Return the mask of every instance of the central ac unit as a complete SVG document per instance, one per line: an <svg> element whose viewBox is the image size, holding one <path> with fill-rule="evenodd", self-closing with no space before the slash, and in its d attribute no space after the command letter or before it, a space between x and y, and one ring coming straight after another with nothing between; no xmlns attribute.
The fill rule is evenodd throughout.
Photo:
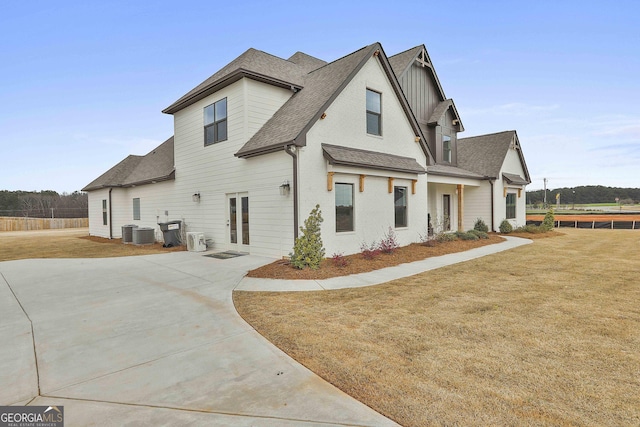
<svg viewBox="0 0 640 427"><path fill-rule="evenodd" d="M204 233L200 232L187 232L187 247L188 251L201 252L206 250L206 242L205 238Z"/></svg>

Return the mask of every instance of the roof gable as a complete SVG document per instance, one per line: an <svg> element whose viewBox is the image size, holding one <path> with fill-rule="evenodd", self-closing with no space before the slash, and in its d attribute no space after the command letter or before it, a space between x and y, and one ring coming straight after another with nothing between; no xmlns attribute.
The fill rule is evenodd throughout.
<svg viewBox="0 0 640 427"><path fill-rule="evenodd" d="M184 95L162 112L172 114L240 79L246 77L283 87L290 87L296 89L302 88L305 74L311 70L320 66L324 61L299 52L295 54L290 58L298 62L283 59L256 49L250 48L238 57Z"/></svg>
<svg viewBox="0 0 640 427"><path fill-rule="evenodd" d="M430 59L430 57L424 44L423 44L390 57L389 60L393 65L396 76L400 79L405 72L413 65L417 63L418 65L427 69L438 90L441 101L443 101L447 99L434 67Z"/></svg>
<svg viewBox="0 0 640 427"><path fill-rule="evenodd" d="M378 57L411 124L416 135L421 137L421 143L426 155L430 155L419 127L407 102L380 44L375 43L312 71L305 76L303 89L294 94L235 155L239 157L249 157L279 150L290 144L301 146L305 145L305 136L307 132L359 71L372 56Z"/></svg>
<svg viewBox="0 0 640 427"><path fill-rule="evenodd" d="M531 182L530 177L518 139L516 131L506 131L502 132L458 139L458 163L459 167L463 168L490 178L499 179L501 169L504 163L506 155L513 144L518 153L523 170L526 173L524 178L527 182Z"/></svg>

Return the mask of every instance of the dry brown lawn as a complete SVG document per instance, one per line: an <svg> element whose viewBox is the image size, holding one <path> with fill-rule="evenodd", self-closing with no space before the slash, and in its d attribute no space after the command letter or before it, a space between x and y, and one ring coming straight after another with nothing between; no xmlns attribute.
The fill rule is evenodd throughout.
<svg viewBox="0 0 640 427"><path fill-rule="evenodd" d="M268 293L234 292L234 300L239 313L270 341L334 385L397 422L407 426L446 425L529 425L640 426L640 231L567 229L564 235L551 239L540 239L527 246L373 287L313 292Z"/></svg>
<svg viewBox="0 0 640 427"><path fill-rule="evenodd" d="M121 239L107 239L89 236L88 229L60 229L56 230L23 231L13 232L0 232L0 261L34 258L97 258L154 254L185 250L184 247L165 248L159 243L152 245L143 245L139 246L121 243Z"/></svg>

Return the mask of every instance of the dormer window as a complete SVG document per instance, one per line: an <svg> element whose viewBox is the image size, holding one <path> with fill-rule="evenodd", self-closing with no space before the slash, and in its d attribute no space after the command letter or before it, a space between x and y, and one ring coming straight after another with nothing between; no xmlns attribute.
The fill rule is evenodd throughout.
<svg viewBox="0 0 640 427"><path fill-rule="evenodd" d="M204 139L205 137L204 146L208 145L226 140L227 138L227 99L224 98L204 108Z"/></svg>
<svg viewBox="0 0 640 427"><path fill-rule="evenodd" d="M442 135L442 144L443 162L450 163L452 162L452 158L451 137L448 135Z"/></svg>
<svg viewBox="0 0 640 427"><path fill-rule="evenodd" d="M366 94L366 119L367 133L373 135L381 136L381 93L373 91L374 90L367 89Z"/></svg>

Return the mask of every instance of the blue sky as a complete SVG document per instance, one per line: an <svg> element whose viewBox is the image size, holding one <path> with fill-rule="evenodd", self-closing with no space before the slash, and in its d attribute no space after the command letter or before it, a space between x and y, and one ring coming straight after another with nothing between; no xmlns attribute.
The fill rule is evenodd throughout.
<svg viewBox="0 0 640 427"><path fill-rule="evenodd" d="M0 189L77 191L129 154L145 154L174 133L172 117L160 111L250 47L286 58L298 50L331 61L376 41L381 42L388 56L425 43L447 96L454 99L466 130L461 137L514 129L518 132L532 178L531 190L542 188L544 176L549 179L549 188L584 185L640 187L640 30L636 21L640 11L639 2L570 1L504 2L455 1L451 2L384 1L351 2L327 0L320 2L104 1L3 1L0 17L0 165Z"/></svg>

